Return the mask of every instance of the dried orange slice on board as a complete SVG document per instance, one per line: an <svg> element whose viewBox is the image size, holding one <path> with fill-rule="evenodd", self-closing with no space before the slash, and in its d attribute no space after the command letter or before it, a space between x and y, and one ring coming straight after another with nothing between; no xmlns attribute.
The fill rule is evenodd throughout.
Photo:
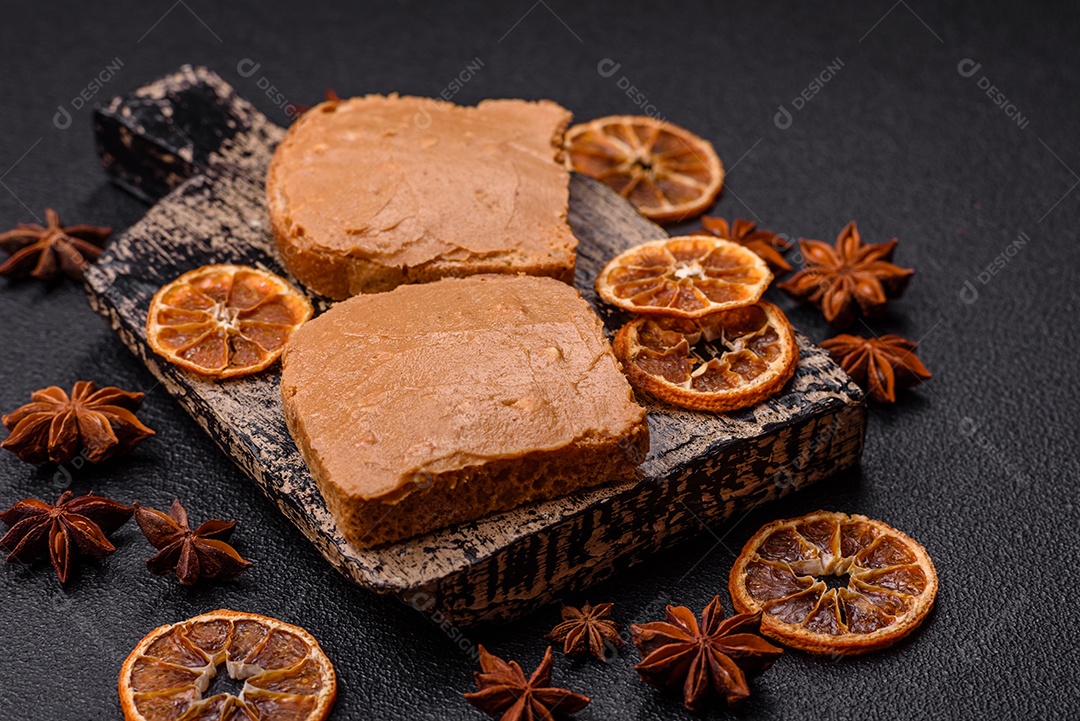
<svg viewBox="0 0 1080 721"><path fill-rule="evenodd" d="M621 328L614 339L613 348L633 386L660 400L689 409L718 412L738 409L759 403L779 391L795 372L799 354L793 329L783 312L771 303L760 301L752 305L712 314L698 320L660 316L640 316Z"/></svg>
<svg viewBox="0 0 1080 721"><path fill-rule="evenodd" d="M881 522L858 515L819 511L795 519L779 520L764 526L748 541L731 570L728 584L735 608L741 613L762 612L761 632L790 647L820 654L853 655L876 651L896 643L917 628L932 609L938 586L936 570L924 547L905 534Z"/></svg>
<svg viewBox="0 0 1080 721"><path fill-rule="evenodd" d="M265 270L240 265L208 265L188 272L158 290L151 302L147 320L147 339L153 350L175 364L202 375L217 378L235 377L263 370L280 357L285 344L294 331L313 315L313 306L303 293L278 276Z"/></svg>
<svg viewBox="0 0 1080 721"><path fill-rule="evenodd" d="M573 170L600 180L631 201L646 218L659 221L675 221L699 215L711 206L723 185L724 167L710 142L674 124L646 116L608 116L571 127L564 138L568 166Z"/></svg>
<svg viewBox="0 0 1080 721"><path fill-rule="evenodd" d="M269 617L221 609L156 629L143 638L122 665L119 681L119 694L125 721L319 721L328 715L336 695L336 676L332 664L313 637L306 630ZM216 675L222 671L244 683L239 694L219 693L203 697Z"/></svg>
<svg viewBox="0 0 1080 721"><path fill-rule="evenodd" d="M596 277L595 286L598 293L607 302L634 313L667 315L688 318L698 318L719 311L751 304L757 301L766 290L773 277L766 262L750 249L733 242L701 235L670 238L647 242L629 249L611 259Z"/></svg>

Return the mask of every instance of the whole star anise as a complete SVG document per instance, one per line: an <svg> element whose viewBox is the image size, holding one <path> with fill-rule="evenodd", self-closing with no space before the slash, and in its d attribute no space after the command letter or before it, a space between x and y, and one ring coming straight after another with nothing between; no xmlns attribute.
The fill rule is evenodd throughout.
<svg viewBox="0 0 1080 721"><path fill-rule="evenodd" d="M704 709L711 692L722 696L730 706L750 696L747 675L765 671L783 651L758 635L761 614L741 614L725 619L718 595L704 609L700 626L689 608L668 606L666 610L666 621L631 626L632 640L643 656L643 661L635 666L642 680L658 689L681 691L686 709L696 712Z"/></svg>
<svg viewBox="0 0 1080 721"><path fill-rule="evenodd" d="M604 650L605 640L618 647L624 646L624 642L619 634L617 625L610 619L613 603L604 603L592 606L587 602L581 609L565 606L561 610L562 622L554 627L547 637L552 640L563 643L564 654L568 656L580 656L590 653L599 660L606 661Z"/></svg>
<svg viewBox="0 0 1080 721"><path fill-rule="evenodd" d="M552 649L548 646L542 662L527 680L521 668L514 660L508 662L487 652L483 646L478 646L481 670L474 675L479 691L463 694L470 703L493 718L498 718L502 721L530 721L536 720L550 721L553 717L571 714L581 710L591 702L588 697L566 690L549 686L553 662Z"/></svg>
<svg viewBox="0 0 1080 721"><path fill-rule="evenodd" d="M805 260L804 268L777 286L798 299L818 306L830 324L838 328L847 328L855 318L857 308L867 315L877 314L883 309L888 299L901 297L914 271L900 267L890 262L898 241L894 238L887 243L863 245L855 223L853 220L841 231L834 247L817 240L799 239L800 248Z"/></svg>
<svg viewBox="0 0 1080 721"><path fill-rule="evenodd" d="M913 386L931 378L932 374L913 353L918 344L894 333L872 338L841 334L820 344L856 383L866 390L874 401L892 403L896 401L896 389Z"/></svg>
<svg viewBox="0 0 1080 721"><path fill-rule="evenodd" d="M781 252L792 248L792 243L776 233L758 228L755 222L745 219L735 219L730 227L726 219L717 217L703 216L701 221L704 229L715 236L741 244L751 250L764 260L773 269L789 272L792 268Z"/></svg>
<svg viewBox="0 0 1080 721"><path fill-rule="evenodd" d="M133 508L103 497L90 494L76 498L71 491L65 491L54 505L35 499L24 499L0 514L0 520L11 527L0 541L0 550L8 553L7 562L26 562L48 555L61 583L66 583L75 558L78 553L101 558L117 549L106 537L132 518Z"/></svg>
<svg viewBox="0 0 1080 721"><path fill-rule="evenodd" d="M232 580L252 565L237 553L227 542L237 524L217 519L208 520L193 530L189 527L187 512L178 500L173 501L168 514L134 504L135 518L144 535L159 552L146 561L148 569L156 575L165 575L174 572L182 585L193 585L200 580Z"/></svg>
<svg viewBox="0 0 1080 721"><path fill-rule="evenodd" d="M60 272L76 280L81 280L87 267L98 260L103 251L103 246L113 231L109 228L86 225L62 226L58 214L50 208L45 211L47 226L19 223L15 229L0 234L0 248L10 256L0 267L0 275L23 278L29 275L42 280L52 280Z"/></svg>
<svg viewBox="0 0 1080 721"><path fill-rule="evenodd" d="M11 434L0 444L26 462L37 463L48 461L67 464L81 451L87 460L94 463L131 451L138 443L155 432L140 422L134 414L144 397L143 393L127 392L115 387L98 388L92 381L77 381L70 396L61 388L54 386L31 393L31 402L0 419Z"/></svg>

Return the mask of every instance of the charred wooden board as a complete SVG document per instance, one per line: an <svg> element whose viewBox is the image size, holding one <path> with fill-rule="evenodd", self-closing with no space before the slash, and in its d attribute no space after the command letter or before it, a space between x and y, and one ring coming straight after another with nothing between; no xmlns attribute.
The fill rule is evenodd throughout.
<svg viewBox="0 0 1080 721"><path fill-rule="evenodd" d="M284 130L274 125L209 70L187 67L100 108L95 119L103 162L108 172L124 187L148 199L170 190L139 222L114 241L86 279L90 302L181 404L339 570L365 589L395 594L421 608L437 607L448 619L460 624L519 616L558 595L586 587L713 523L816 481L859 461L866 418L861 393L825 354L802 337L799 369L783 394L744 411L716 416L649 404L651 447L636 480L533 505L374 550L353 549L341 536L284 423L276 368L254 377L211 383L160 360L146 345L144 323L150 299L157 288L187 270L208 263L245 263L285 273L273 249L264 197L263 173ZM596 299L591 281L607 259L628 246L665 235L613 191L587 178L572 178L570 222L579 241L576 285L613 333L626 318Z"/></svg>

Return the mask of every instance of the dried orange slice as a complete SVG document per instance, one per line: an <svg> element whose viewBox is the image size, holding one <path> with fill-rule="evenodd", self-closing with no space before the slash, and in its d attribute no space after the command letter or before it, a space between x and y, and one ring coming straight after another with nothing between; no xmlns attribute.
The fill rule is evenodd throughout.
<svg viewBox="0 0 1080 721"><path fill-rule="evenodd" d="M645 217L659 221L675 221L698 215L711 206L723 186L724 168L711 143L674 124L646 116L608 116L571 127L564 136L567 162L571 169L602 181L630 200Z"/></svg>
<svg viewBox="0 0 1080 721"><path fill-rule="evenodd" d="M781 520L765 525L748 541L731 570L728 584L735 608L742 613L762 612L761 632L786 645L818 654L854 655L879 650L898 642L921 624L933 606L938 586L936 570L924 547L905 534L881 522L858 515L819 511L795 519Z"/></svg>
<svg viewBox="0 0 1080 721"><path fill-rule="evenodd" d="M158 290L151 302L147 320L147 338L153 350L175 364L202 375L218 378L241 376L262 370L278 359L290 335L313 315L313 308L306 296L283 279L265 270L240 265L208 265L188 272Z"/></svg>
<svg viewBox="0 0 1080 721"><path fill-rule="evenodd" d="M773 277L765 261L751 250L737 243L701 235L670 238L647 242L629 249L610 260L596 278L595 289L604 300L630 312L697 318L719 311L751 304L757 301L766 290Z"/></svg>
<svg viewBox="0 0 1080 721"><path fill-rule="evenodd" d="M221 609L156 629L143 638L123 663L119 680L119 694L125 721L318 721L328 716L336 694L336 677L332 664L308 631L269 617ZM222 665L230 678L245 681L239 694L219 693L203 698Z"/></svg>
<svg viewBox="0 0 1080 721"><path fill-rule="evenodd" d="M716 313L697 320L658 316L639 316L621 328L614 339L613 348L633 386L660 400L689 409L719 412L742 408L761 402L781 389L794 373L799 355L793 329L783 312L771 303L760 301L752 305Z"/></svg>

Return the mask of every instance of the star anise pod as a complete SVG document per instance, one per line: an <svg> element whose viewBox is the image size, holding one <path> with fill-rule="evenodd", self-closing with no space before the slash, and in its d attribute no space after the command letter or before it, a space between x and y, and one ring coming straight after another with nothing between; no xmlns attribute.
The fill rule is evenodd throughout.
<svg viewBox="0 0 1080 721"><path fill-rule="evenodd" d="M193 530L189 527L187 512L177 498L173 502L168 514L134 504L135 518L144 535L159 552L146 561L148 569L156 575L165 575L174 572L182 585L193 585L200 580L231 580L247 569L252 563L243 558L226 542L237 524L217 519L208 520Z"/></svg>
<svg viewBox="0 0 1080 721"><path fill-rule="evenodd" d="M660 690L681 690L686 709L696 712L704 709L711 692L722 696L730 706L750 696L747 675L765 671L783 651L758 635L761 614L739 614L726 619L718 595L704 609L700 626L689 608L678 606L667 606L666 621L631 626L632 640L643 656L643 661L635 666L642 680Z"/></svg>
<svg viewBox="0 0 1080 721"><path fill-rule="evenodd" d="M856 383L866 390L874 401L895 403L897 389L915 385L931 378L932 374L913 353L918 344L895 334L889 334L873 338L842 334L824 341L821 345Z"/></svg>
<svg viewBox="0 0 1080 721"><path fill-rule="evenodd" d="M776 233L758 228L755 222L745 219L735 219L730 227L726 218L703 216L701 220L703 228L714 236L741 244L751 250L764 260L773 269L789 272L792 268L781 252L792 248L792 243Z"/></svg>
<svg viewBox="0 0 1080 721"><path fill-rule="evenodd" d="M619 647L625 644L619 634L617 625L610 619L613 603L604 603L592 606L587 602L581 609L565 606L561 610L562 622L554 627L547 637L552 640L563 643L564 654L568 656L581 656L590 653L599 660L606 661L604 650L605 640Z"/></svg>
<svg viewBox="0 0 1080 721"><path fill-rule="evenodd" d="M0 248L10 256L0 267L0 275L23 278L29 275L45 281L52 280L60 272L80 282L87 267L98 260L103 251L104 244L112 233L111 229L87 225L62 226L58 214L50 208L45 211L47 226L19 223L15 229L0 234Z"/></svg>
<svg viewBox="0 0 1080 721"><path fill-rule="evenodd" d="M798 299L818 306L830 324L838 328L846 328L854 320L857 308L867 315L880 313L888 299L901 297L914 271L894 264L890 262L898 241L894 238L887 243L864 245L853 220L841 231L834 247L817 240L800 239L800 249L805 260L804 268L789 279L777 286Z"/></svg>
<svg viewBox="0 0 1080 721"><path fill-rule="evenodd" d="M99 559L117 549L106 537L132 518L133 508L104 497L89 494L76 498L71 491L65 491L53 506L37 499L24 499L0 514L0 520L11 527L0 541L0 550L8 553L7 562L27 562L35 558L48 556L62 585L67 581L75 556L80 553Z"/></svg>
<svg viewBox="0 0 1080 721"><path fill-rule="evenodd" d="M498 718L502 721L530 721L536 720L550 721L553 717L577 713L591 702L589 698L571 691L549 686L553 662L552 649L548 647L542 661L530 677L526 678L519 664L513 661L508 662L487 652L482 645L478 647L482 671L474 674L479 691L463 694L470 703L493 718Z"/></svg>
<svg viewBox="0 0 1080 721"><path fill-rule="evenodd" d="M48 461L67 463L82 451L88 461L94 463L131 451L140 441L156 433L140 422L134 414L144 397L143 393L127 392L115 387L98 388L92 381L77 381L70 396L61 388L54 386L31 393L31 402L0 419L11 434L0 444L26 462L37 463Z"/></svg>

